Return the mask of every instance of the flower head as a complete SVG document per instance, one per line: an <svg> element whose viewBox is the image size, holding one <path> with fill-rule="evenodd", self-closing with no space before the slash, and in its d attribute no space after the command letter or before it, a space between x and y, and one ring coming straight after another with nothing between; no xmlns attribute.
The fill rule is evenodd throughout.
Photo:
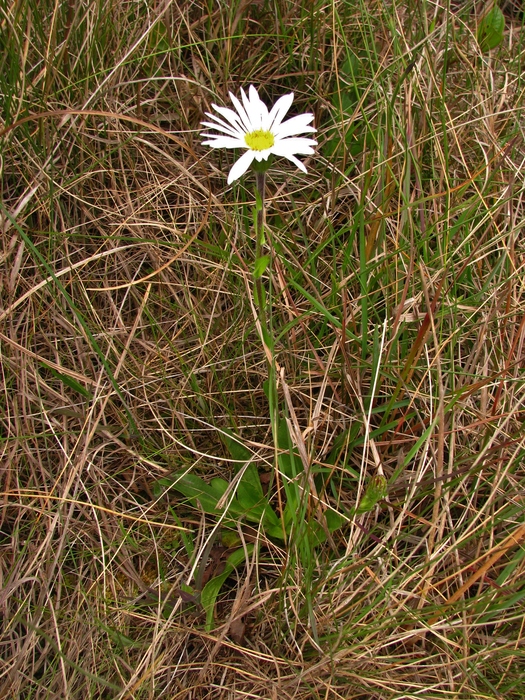
<svg viewBox="0 0 525 700"><path fill-rule="evenodd" d="M291 161L305 173L307 169L302 162L296 158L295 154L314 154L313 146L318 145L315 140L296 135L316 131L314 127L309 125L314 115L309 113L299 115L282 122L293 101L294 93L281 96L270 111L259 97L256 88L251 84L248 97L241 87L242 104L231 92L229 94L236 111L213 104L212 106L223 118L205 112L212 122L202 122L203 126L213 129L221 133L201 133L207 140L202 143L213 148L242 148L247 150L235 163L228 174L228 184L242 176L254 161L260 162L268 159L270 155L283 156Z"/></svg>

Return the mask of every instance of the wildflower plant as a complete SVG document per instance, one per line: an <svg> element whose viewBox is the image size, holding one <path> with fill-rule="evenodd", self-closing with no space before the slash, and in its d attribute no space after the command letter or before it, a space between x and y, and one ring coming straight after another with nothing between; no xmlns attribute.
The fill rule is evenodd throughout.
<svg viewBox="0 0 525 700"><path fill-rule="evenodd" d="M270 305L267 313L263 276L271 262L270 255L262 254L266 243L264 225L265 176L273 157L285 157L306 173L306 166L295 156L313 154L317 141L298 134L315 133L316 129L311 124L314 114L306 113L284 120L293 102L293 92L280 97L270 111L260 98L254 86L250 86L247 94L241 88L241 102L230 92L230 97L235 109L212 105L220 117L208 112L209 120L201 123L211 131L203 132L204 144L213 148L245 149L228 174L228 184L244 175L251 167L255 172L256 187L255 228L254 294L258 310L256 323L267 360L269 377L265 384L276 457L276 477L282 481L285 499L278 515L264 492L257 467L248 451L228 431L222 430L223 442L237 464L242 464L233 494L227 481L216 477L209 484L197 475L183 472L157 482L158 492L173 487L184 495L189 502L219 519L211 537L216 538L218 524L229 525L233 534L237 522L242 521L260 527L266 535L277 541L287 541L292 532L298 537L298 529L308 528L306 539L312 547L325 540L328 532L340 526L342 521L339 515L331 511L324 525L308 517L303 490L296 478L304 472L304 465L291 439L286 421L279 418L277 399L277 364L275 360ZM215 601L225 578L231 570L227 568L224 573L210 580L201 591L196 591L206 612L206 627L212 629ZM242 561L246 552L241 549L233 555Z"/></svg>
<svg viewBox="0 0 525 700"><path fill-rule="evenodd" d="M292 539L308 552L323 542L348 519L329 507L325 509L320 520L309 511L307 494L316 486L292 438L287 420L280 417L277 394L278 380L285 382L275 357L272 333L271 303L267 305L262 276L271 265L271 256L263 253L265 246L265 176L274 156L285 157L306 173L306 166L295 156L313 154L317 141L298 134L315 133L316 129L311 125L313 114L305 113L283 121L293 102L293 93L281 96L270 111L259 97L256 89L251 85L247 94L241 88L241 102L230 92L234 109L212 105L221 117L206 113L210 120L201 123L209 129L214 129L217 133L203 132L204 144L213 148L241 148L245 151L230 169L228 184L244 175L252 167L256 183L255 229L254 296L258 308L256 324L267 360L268 379L265 383L275 452L275 471L278 494L284 493L284 499L279 495L279 516L264 491L257 467L250 452L226 429L221 430L222 439L234 462L240 466L234 490L225 479L215 478L209 483L197 475L183 471L157 481L157 495L172 487L184 495L190 503L219 519L210 537L210 543L216 538L219 524L229 526L232 536L239 521L261 528L268 537L281 542L288 542ZM212 629L214 605L222 584L234 565L233 560L222 574L211 579L197 595L206 612L206 627ZM386 483L383 476L378 476L366 493L356 514L370 511L386 494ZM237 564L242 561L247 550L235 550L232 555ZM271 243L267 251L272 252Z"/></svg>

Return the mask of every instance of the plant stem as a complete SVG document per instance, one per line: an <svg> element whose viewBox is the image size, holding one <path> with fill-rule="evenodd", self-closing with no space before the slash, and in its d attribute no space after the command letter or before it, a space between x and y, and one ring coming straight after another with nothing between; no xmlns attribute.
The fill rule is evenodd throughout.
<svg viewBox="0 0 525 700"><path fill-rule="evenodd" d="M265 210L265 180L266 172L256 172L256 186L260 201L257 202L256 223L256 245L255 258L257 262L262 257L265 238L264 232ZM259 310L259 318L263 332L267 330L266 323L266 307L263 283L261 274L256 276L255 283L256 299Z"/></svg>

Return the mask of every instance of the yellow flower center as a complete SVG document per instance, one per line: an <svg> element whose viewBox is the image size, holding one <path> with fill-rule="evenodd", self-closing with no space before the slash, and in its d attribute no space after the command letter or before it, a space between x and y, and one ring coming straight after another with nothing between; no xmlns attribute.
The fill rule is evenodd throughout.
<svg viewBox="0 0 525 700"><path fill-rule="evenodd" d="M272 147L275 141L272 133L268 131L258 130L245 134L245 142L250 149L257 151L263 151Z"/></svg>

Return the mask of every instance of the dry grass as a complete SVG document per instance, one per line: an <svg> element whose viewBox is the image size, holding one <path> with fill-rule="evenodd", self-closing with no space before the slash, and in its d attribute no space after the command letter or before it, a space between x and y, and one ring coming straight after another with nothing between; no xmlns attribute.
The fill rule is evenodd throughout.
<svg viewBox="0 0 525 700"><path fill-rule="evenodd" d="M524 636L524 345L525 337L522 28L519 13L508 11L504 42L483 55L474 39L481 4L346 2L123 3L112 0L66 4L22 0L0 7L3 36L0 284L1 410L0 602L2 614L0 698L238 699L522 698L525 694ZM233 430L253 456L276 510L284 495L272 481L274 446L265 391L266 362L256 330L252 295L251 178L227 189L225 176L232 153L208 153L197 138L204 109L253 82L269 101L293 88L296 110L314 110L320 146L306 176L278 163L268 176L268 223L273 243L273 320L280 374L279 407L307 458L311 479L304 492L309 514L332 507L346 522L318 548L293 535L283 544L239 522L238 533L248 559L220 592L211 633L196 599L200 583L219 572L226 553L213 539L216 520L187 505L176 493L158 496L156 481L182 469L231 480L234 468L220 431ZM368 513L354 515L368 480L379 472L388 479L388 496Z"/></svg>

